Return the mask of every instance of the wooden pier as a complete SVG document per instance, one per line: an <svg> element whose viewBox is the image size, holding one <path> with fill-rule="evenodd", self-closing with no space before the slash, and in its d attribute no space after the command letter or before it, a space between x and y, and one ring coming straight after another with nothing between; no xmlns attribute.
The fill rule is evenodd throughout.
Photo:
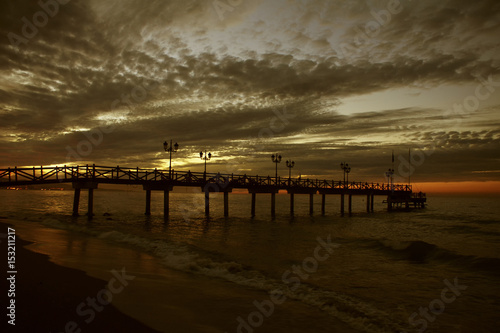
<svg viewBox="0 0 500 333"><path fill-rule="evenodd" d="M224 196L224 216L229 216L229 194L234 189L247 189L252 196L250 215L255 217L256 207L256 195L264 193L271 194L271 217L276 215L276 194L281 190L286 190L290 197L290 214L294 215L294 204L295 194L309 194L309 214L313 214L314 195L321 194L321 214L325 215L326 195L340 195L340 214L345 215L345 196L348 202L347 209L348 213L352 214L352 199L353 195L366 196L366 211L371 213L374 209L374 199L376 195L386 197L387 206L389 211L402 206L406 208L424 208L426 201L425 194L421 193L414 194L410 185L360 182L346 182L329 180L309 179L298 179L264 176L255 176L213 173L183 172L153 169L113 167L90 165L78 165L78 166L15 168L0 169L0 187L6 187L42 184L72 183L74 190L73 215L78 215L81 190L88 190L88 209L87 214L90 219L93 215L93 192L101 184L142 185L145 192L145 215L151 215L151 191L163 191L164 197L164 217L168 218L170 210L169 194L175 186L198 187L204 193L205 201L205 215L210 216L210 193L222 192Z"/></svg>

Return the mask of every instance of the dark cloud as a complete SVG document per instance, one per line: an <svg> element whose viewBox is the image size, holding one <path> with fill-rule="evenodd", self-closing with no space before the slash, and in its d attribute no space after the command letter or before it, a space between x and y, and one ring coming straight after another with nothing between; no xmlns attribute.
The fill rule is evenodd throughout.
<svg viewBox="0 0 500 333"><path fill-rule="evenodd" d="M494 172L475 172L498 170L498 105L491 106L487 120L474 113L456 118L453 124L442 116L442 106L394 108L384 105L373 105L373 112L339 113L338 108L344 98L411 87L471 84L477 76L497 73L500 67L498 33L500 29L500 5L495 1L401 2L402 10L381 26L376 36L361 38L359 34L374 17L372 13L387 9L387 1L298 1L254 2L235 7L221 20L211 2L190 0L186 1L69 1L26 43L13 47L9 39L14 33L22 37L23 17L31 21L41 9L36 1L3 1L0 7L0 70L3 76L0 80L0 166L75 162L70 153L90 141L91 150L79 156L83 162L134 164L154 167L162 162L161 142L169 137L178 140L182 147L177 156L186 168L197 167L194 157L200 149L212 149L220 159L214 158L213 165L238 164L237 169L252 169L261 174L269 169L269 154L278 151L296 161L301 173L328 177L340 175L337 164L344 159L356 166L352 174L362 179L379 178L383 181L391 149L434 149L417 171L422 180L499 178ZM252 157L246 165L238 162L240 155ZM277 114L291 114L284 122ZM115 129L104 133L111 123Z"/></svg>

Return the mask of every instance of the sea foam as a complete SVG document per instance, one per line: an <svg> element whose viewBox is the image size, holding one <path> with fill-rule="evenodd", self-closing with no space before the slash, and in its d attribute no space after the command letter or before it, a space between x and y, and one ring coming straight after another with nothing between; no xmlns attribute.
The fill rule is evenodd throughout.
<svg viewBox="0 0 500 333"><path fill-rule="evenodd" d="M184 272L220 279L234 283L238 285L263 291L269 294L278 291L291 300L298 301L323 311L361 331L368 332L377 332L398 331L404 326L386 312L367 302L354 297L315 286L303 281L292 288L282 280L271 277L249 266L237 262L217 259L199 249L194 249L186 245L160 239L151 239L115 230L103 231L76 224L65 223L54 219L46 219L43 224L50 227L62 229L97 238L123 246L130 247L153 255L158 258L166 268L178 270Z"/></svg>

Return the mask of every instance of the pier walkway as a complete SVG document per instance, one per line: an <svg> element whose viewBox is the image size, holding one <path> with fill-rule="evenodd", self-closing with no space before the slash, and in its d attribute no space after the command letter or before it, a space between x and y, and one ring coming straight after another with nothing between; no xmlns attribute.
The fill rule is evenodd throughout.
<svg viewBox="0 0 500 333"><path fill-rule="evenodd" d="M164 217L169 217L169 194L175 186L198 187L205 193L205 214L209 216L209 192L224 192L224 215L229 216L228 194L234 189L247 189L252 196L251 215L255 216L256 193L271 193L271 215L275 217L275 194L284 189L290 196L290 213L294 214L294 194L310 194L310 214L313 214L313 199L315 194L320 194L322 198L321 213L325 214L325 195L341 195L340 212L344 214L344 197L348 196L348 213L352 213L352 195L366 195L366 208L367 212L373 211L374 195L385 196L388 210L400 207L408 208L412 205L422 209L425 205L426 199L423 193L413 194L411 185L358 182L346 182L330 180L290 178L265 176L253 176L236 174L207 173L161 170L157 169L131 168L88 165L39 167L22 168L14 167L0 170L0 187L10 187L41 184L73 183L74 192L73 215L78 215L79 209L80 193L82 189L88 190L88 214L89 218L93 216L93 190L97 189L99 184L142 185L146 193L145 214L150 216L151 196L151 191L164 191Z"/></svg>

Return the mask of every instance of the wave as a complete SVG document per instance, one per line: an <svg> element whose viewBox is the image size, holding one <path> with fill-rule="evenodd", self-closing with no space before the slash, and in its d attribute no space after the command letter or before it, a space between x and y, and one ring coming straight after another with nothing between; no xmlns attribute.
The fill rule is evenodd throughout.
<svg viewBox="0 0 500 333"><path fill-rule="evenodd" d="M366 332L376 332L399 331L402 326L397 324L397 320L391 317L389 313L382 311L371 305L353 297L316 287L303 282L296 284L291 288L282 281L270 277L246 265L232 261L220 261L206 256L198 251L194 251L188 246L165 242L164 240L153 240L116 231L109 231L99 235L99 238L134 246L153 254L161 259L166 267L229 281L239 285L265 291L270 294L274 291L278 291L288 298L316 307L345 322L354 328Z"/></svg>
<svg viewBox="0 0 500 333"><path fill-rule="evenodd" d="M487 225L492 224L500 224L500 221L497 219L476 219L472 222L474 222L478 224L483 224Z"/></svg>
<svg viewBox="0 0 500 333"><path fill-rule="evenodd" d="M435 245L427 243L423 241L414 241L402 242L386 240L381 240L378 247L382 249L390 252L400 258L419 263L424 263L428 261L432 256L436 254L438 247Z"/></svg>
<svg viewBox="0 0 500 333"><path fill-rule="evenodd" d="M433 262L439 262L449 264L458 265L462 267L467 267L473 270L478 270L495 274L500 274L500 258L491 258L479 257L471 255L463 255L420 240L414 241L403 241L381 240L376 243L377 248L403 260L407 260L413 263L421 264Z"/></svg>
<svg viewBox="0 0 500 333"><path fill-rule="evenodd" d="M181 271L229 281L238 285L264 291L269 294L278 291L288 299L298 301L326 312L362 332L399 332L405 325L390 313L381 310L369 303L351 296L311 285L304 282L296 283L292 286L278 279L273 278L247 265L225 259L212 253L205 253L203 250L186 245L157 239L151 239L114 230L104 232L78 225L64 223L50 218L42 223L47 226L85 234L96 237L109 242L128 246L151 254L160 259L165 267Z"/></svg>

